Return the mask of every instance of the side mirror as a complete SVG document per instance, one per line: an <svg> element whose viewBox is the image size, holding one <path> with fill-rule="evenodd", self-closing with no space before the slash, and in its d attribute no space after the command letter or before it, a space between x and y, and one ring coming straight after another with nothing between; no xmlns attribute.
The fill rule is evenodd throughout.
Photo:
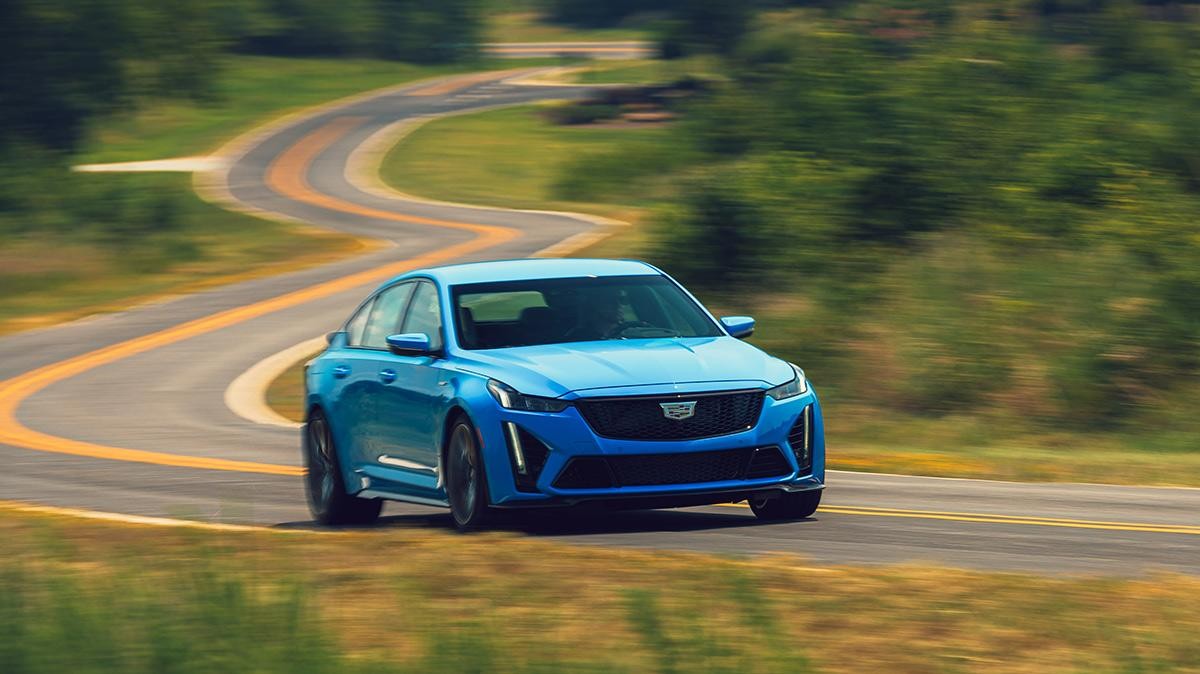
<svg viewBox="0 0 1200 674"><path fill-rule="evenodd" d="M729 317L722 317L720 321L730 335L736 338L744 339L752 335L755 328L755 321L752 317L746 316L731 316Z"/></svg>
<svg viewBox="0 0 1200 674"><path fill-rule="evenodd" d="M390 351L397 355L413 356L432 355L431 342L429 336L423 333L407 333L388 336L385 340Z"/></svg>
<svg viewBox="0 0 1200 674"><path fill-rule="evenodd" d="M335 340L341 335L344 334L342 331L333 331L326 334L325 337L327 344L332 345Z"/></svg>

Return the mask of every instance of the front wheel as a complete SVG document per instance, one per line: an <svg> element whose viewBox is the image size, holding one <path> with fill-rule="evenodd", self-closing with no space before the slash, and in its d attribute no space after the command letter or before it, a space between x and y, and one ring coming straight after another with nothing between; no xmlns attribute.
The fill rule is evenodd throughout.
<svg viewBox="0 0 1200 674"><path fill-rule="evenodd" d="M759 519L771 521L794 520L809 518L818 509L823 491L816 490L793 493L784 493L774 497L764 496L752 497L749 501L751 509Z"/></svg>
<svg viewBox="0 0 1200 674"><path fill-rule="evenodd" d="M447 447L445 487L454 523L461 530L477 529L485 525L491 518L493 510L490 506L483 461L474 430L465 418L456 422L451 431Z"/></svg>
<svg viewBox="0 0 1200 674"><path fill-rule="evenodd" d="M327 525L368 524L374 522L380 515L382 508L382 500L359 498L348 493L345 487L333 438L327 419L321 411L315 410L310 416L304 430L305 488L310 511L316 521Z"/></svg>

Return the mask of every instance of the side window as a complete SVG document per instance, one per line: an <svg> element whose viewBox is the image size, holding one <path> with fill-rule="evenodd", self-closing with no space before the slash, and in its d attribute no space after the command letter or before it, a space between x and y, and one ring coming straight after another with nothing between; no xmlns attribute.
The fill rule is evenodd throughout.
<svg viewBox="0 0 1200 674"><path fill-rule="evenodd" d="M365 328L361 343L361 347L383 349L387 347L386 338L399 332L398 327L407 301L412 292L414 284L410 282L397 285L387 289L378 295L373 304Z"/></svg>
<svg viewBox="0 0 1200 674"><path fill-rule="evenodd" d="M428 335L432 349L440 349L442 345L441 329L442 325L439 301L436 287L430 282L421 282L416 289L401 332L408 333L424 333Z"/></svg>
<svg viewBox="0 0 1200 674"><path fill-rule="evenodd" d="M344 329L347 334L347 345L352 346L358 346L361 344L370 311L374 302L373 299L363 305L346 324Z"/></svg>

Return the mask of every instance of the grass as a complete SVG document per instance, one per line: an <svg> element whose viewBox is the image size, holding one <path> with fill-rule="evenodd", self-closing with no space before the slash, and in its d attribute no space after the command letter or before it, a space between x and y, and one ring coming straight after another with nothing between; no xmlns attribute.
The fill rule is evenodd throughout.
<svg viewBox="0 0 1200 674"><path fill-rule="evenodd" d="M688 76L705 76L713 72L716 62L709 57L688 57L690 58L669 60L648 59L592 62L584 68L571 74L568 80L584 84L647 84L677 81Z"/></svg>
<svg viewBox="0 0 1200 674"><path fill-rule="evenodd" d="M559 42L582 41L622 41L645 40L652 37L644 19L635 18L621 26L610 28L584 29L546 22L538 11L530 9L525 11L503 12L494 13L489 16L486 35L486 42Z"/></svg>
<svg viewBox="0 0 1200 674"><path fill-rule="evenodd" d="M666 127L560 127L543 122L539 106L522 106L433 121L407 137L388 153L381 166L382 180L406 192L430 198L517 208L536 208L579 211L635 222L666 186L651 178L636 184L595 186L597 176L587 176L589 191L576 190L564 177L572 178L572 165L586 155L609 154L621 161L645 160L659 163L669 154L665 152ZM621 200L607 198L609 189L621 193Z"/></svg>
<svg viewBox="0 0 1200 674"><path fill-rule="evenodd" d="M1196 672L1200 657L1200 579L1166 574L1139 579L1055 578L913 566L865 568L816 566L793 556L742 558L569 546L499 533L463 536L427 528L385 527L369 531L314 534L303 532L224 533L133 526L22 513L0 506L0 531L6 546L0 565L0 658L7 674L54 672L367 672L872 672Z"/></svg>
<svg viewBox="0 0 1200 674"><path fill-rule="evenodd" d="M302 422L305 416L304 395L304 371L306 363L318 354L314 353L306 356L292 365L271 382L266 392L266 401L271 408L282 416L290 420Z"/></svg>

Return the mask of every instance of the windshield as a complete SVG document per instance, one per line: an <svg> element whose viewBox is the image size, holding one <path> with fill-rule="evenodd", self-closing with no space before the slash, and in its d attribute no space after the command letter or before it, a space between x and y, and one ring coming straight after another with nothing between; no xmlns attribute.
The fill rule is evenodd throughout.
<svg viewBox="0 0 1200 674"><path fill-rule="evenodd" d="M669 279L655 275L548 279L463 285L452 288L459 345L467 350L603 340L717 336L723 334L697 304Z"/></svg>

